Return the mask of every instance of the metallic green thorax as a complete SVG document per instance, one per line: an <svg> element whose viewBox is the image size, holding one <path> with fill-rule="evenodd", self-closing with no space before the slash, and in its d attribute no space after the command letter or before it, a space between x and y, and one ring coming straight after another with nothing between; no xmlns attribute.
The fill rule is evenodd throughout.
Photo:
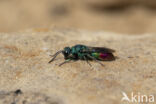
<svg viewBox="0 0 156 104"><path fill-rule="evenodd" d="M87 54L89 54L84 51L89 50L87 49L89 48L83 45L77 45L72 47L71 48L71 53L75 58L84 59L84 56Z"/></svg>
<svg viewBox="0 0 156 104"><path fill-rule="evenodd" d="M93 48L90 52L90 50L87 46L81 45L76 45L72 47L71 47L70 51L70 55L67 57L65 58L68 59L72 58L73 60L73 58L76 59L84 59L84 57L89 58L87 57L88 55L93 57L97 59L99 59L101 54L96 52L94 52ZM66 50L69 48L65 48Z"/></svg>

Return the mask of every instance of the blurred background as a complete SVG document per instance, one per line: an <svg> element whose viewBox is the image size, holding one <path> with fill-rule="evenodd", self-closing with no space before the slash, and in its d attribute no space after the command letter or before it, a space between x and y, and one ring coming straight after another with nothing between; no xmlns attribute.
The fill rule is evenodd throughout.
<svg viewBox="0 0 156 104"><path fill-rule="evenodd" d="M72 28L89 30L94 31L100 30L110 32L112 32L130 34L154 33L156 32L156 0L0 0L0 32L13 32L34 28L39 29L37 30L47 31L47 29L52 27L61 28Z"/></svg>

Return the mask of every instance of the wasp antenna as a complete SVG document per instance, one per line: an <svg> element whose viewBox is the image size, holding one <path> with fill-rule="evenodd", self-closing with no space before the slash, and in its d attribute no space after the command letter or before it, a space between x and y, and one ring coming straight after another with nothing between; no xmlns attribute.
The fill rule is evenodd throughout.
<svg viewBox="0 0 156 104"><path fill-rule="evenodd" d="M49 55L53 57L48 63L51 63L53 60L54 62L54 60L57 56L59 54L64 51L62 50L57 52L53 55Z"/></svg>

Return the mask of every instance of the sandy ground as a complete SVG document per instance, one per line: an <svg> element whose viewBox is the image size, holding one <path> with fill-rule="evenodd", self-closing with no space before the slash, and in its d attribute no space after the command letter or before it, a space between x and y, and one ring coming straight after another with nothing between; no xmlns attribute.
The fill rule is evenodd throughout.
<svg viewBox="0 0 156 104"><path fill-rule="evenodd" d="M132 91L136 94L156 95L156 63L156 34L147 34L135 36L125 35L107 32L90 32L82 30L58 29L33 29L24 32L14 33L1 33L0 36L0 104L119 104L123 104L127 102L121 102L121 98L123 97L122 92L125 92L130 98ZM110 62L102 62L105 66L103 67L95 62L91 62L92 66L91 68L85 61L72 62L59 67L58 68L58 64L64 61L62 54L52 63L48 65L48 61L52 58L49 55L54 53L62 49L66 46L72 46L76 44L83 44L91 46L103 46L114 49L117 51L113 54L119 58L114 61ZM19 89L23 92L17 91L15 91Z"/></svg>

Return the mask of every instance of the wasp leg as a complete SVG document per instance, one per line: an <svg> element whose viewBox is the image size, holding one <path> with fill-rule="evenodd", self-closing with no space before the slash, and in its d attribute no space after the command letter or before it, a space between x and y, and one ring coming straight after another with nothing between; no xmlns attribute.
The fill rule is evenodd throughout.
<svg viewBox="0 0 156 104"><path fill-rule="evenodd" d="M68 59L66 60L60 64L58 65L60 66L71 61L71 59Z"/></svg>
<svg viewBox="0 0 156 104"><path fill-rule="evenodd" d="M89 62L87 58L86 57L85 55L84 58L87 63L88 64L89 64L90 68L92 66Z"/></svg>
<svg viewBox="0 0 156 104"><path fill-rule="evenodd" d="M95 58L89 55L87 55L88 57L94 60L101 65L104 66L104 64L103 64Z"/></svg>

